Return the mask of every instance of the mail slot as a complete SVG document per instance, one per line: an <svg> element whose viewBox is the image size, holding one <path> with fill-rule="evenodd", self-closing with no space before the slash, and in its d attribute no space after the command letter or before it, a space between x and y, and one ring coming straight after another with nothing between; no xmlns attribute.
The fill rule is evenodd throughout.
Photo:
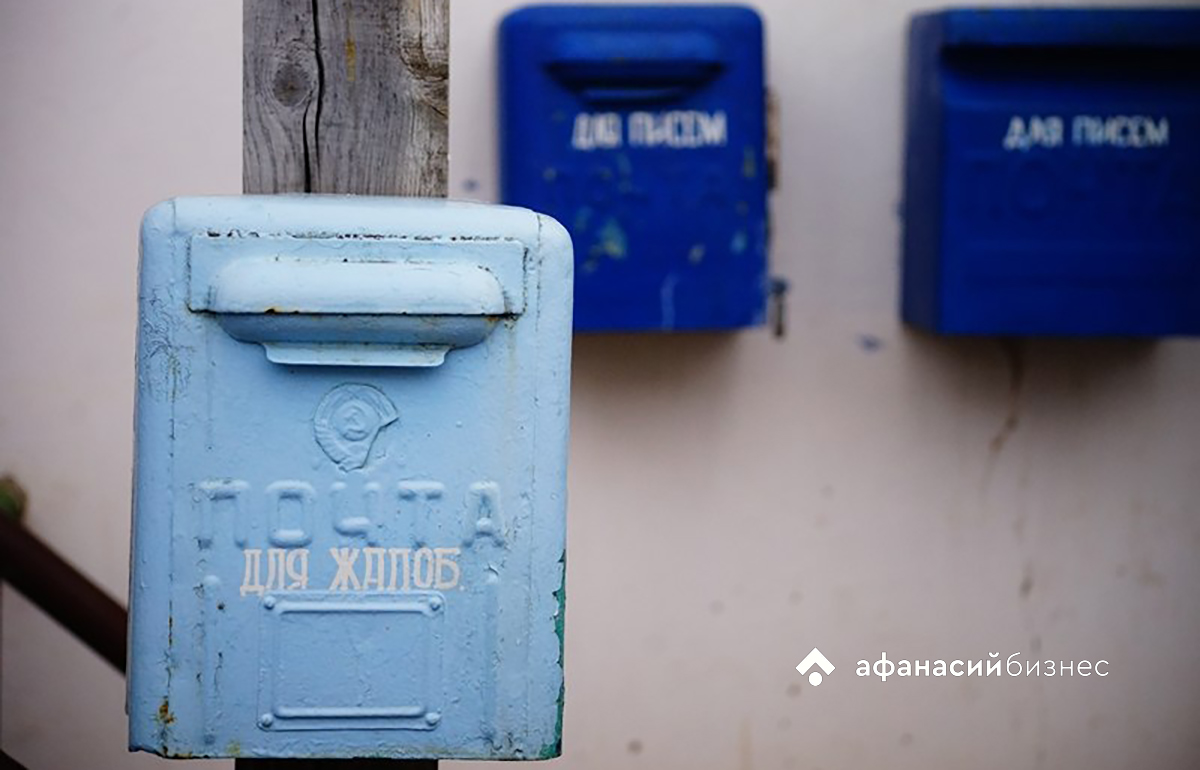
<svg viewBox="0 0 1200 770"><path fill-rule="evenodd" d="M762 22L754 10L732 6L546 6L525 7L506 16L500 31L501 184L503 201L551 213L569 229L576 247L575 328L584 331L730 329L763 322L767 288L767 170Z"/></svg>
<svg viewBox="0 0 1200 770"><path fill-rule="evenodd" d="M903 314L906 322L931 331L954 334L1135 335L1197 334L1200 330L1200 10L981 9L945 11L916 17L911 25L907 105Z"/></svg>
<svg viewBox="0 0 1200 770"><path fill-rule="evenodd" d="M181 198L152 208L143 221L137 356L136 445L128 708L132 748L178 757L343 757L537 759L559 754L563 684L565 473L573 264L569 236L554 220L523 209L437 201L311 196Z"/></svg>

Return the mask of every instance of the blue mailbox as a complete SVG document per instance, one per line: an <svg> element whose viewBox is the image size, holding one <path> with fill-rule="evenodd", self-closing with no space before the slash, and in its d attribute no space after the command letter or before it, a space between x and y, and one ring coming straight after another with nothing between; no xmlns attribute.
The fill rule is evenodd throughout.
<svg viewBox="0 0 1200 770"><path fill-rule="evenodd" d="M129 707L131 747L174 757L345 757L533 759L557 756L561 721L565 495L572 263L569 235L550 218L512 207L376 198L283 196L177 199L153 208L143 221L137 359L136 454Z"/></svg>
<svg viewBox="0 0 1200 770"><path fill-rule="evenodd" d="M907 152L905 172L903 314L906 322L931 331L954 334L1157 335L1200 333L1200 10L979 9L946 11L916 17L911 26L907 96Z"/></svg>
<svg viewBox="0 0 1200 770"><path fill-rule="evenodd" d="M524 7L505 18L500 35L501 188L503 201L544 211L562 221L574 237L576 261L575 327L579 330L660 330L729 329L763 322L767 289L767 170L762 22L754 10L733 6L552 6Z"/></svg>

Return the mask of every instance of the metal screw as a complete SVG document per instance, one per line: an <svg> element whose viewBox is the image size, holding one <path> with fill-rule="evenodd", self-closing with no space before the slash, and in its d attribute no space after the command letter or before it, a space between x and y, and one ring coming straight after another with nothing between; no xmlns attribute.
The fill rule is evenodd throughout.
<svg viewBox="0 0 1200 770"><path fill-rule="evenodd" d="M436 612L442 607L443 603L442 599L438 596L434 596L429 599L429 606L431 610Z"/></svg>
<svg viewBox="0 0 1200 770"><path fill-rule="evenodd" d="M267 596L263 601L263 605L265 609L269 610L273 609L276 605L276 601L275 597L271 596Z"/></svg>
<svg viewBox="0 0 1200 770"><path fill-rule="evenodd" d="M433 711L435 712L427 712L425 716L425 720L428 725L433 726L437 725L440 722L441 716L439 712Z"/></svg>
<svg viewBox="0 0 1200 770"><path fill-rule="evenodd" d="M264 728L268 728L272 726L274 722L274 718L272 714L268 713L263 713L260 717L258 722L260 727Z"/></svg>

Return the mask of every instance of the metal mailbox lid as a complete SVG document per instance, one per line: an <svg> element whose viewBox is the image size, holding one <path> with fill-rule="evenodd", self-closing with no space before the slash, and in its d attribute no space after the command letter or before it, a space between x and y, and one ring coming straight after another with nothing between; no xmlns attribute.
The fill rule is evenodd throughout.
<svg viewBox="0 0 1200 770"><path fill-rule="evenodd" d="M348 757L534 759L558 755L561 728L565 499L572 264L570 238L554 220L523 209L452 202L329 196L247 197L174 199L152 209L143 221L137 368L136 451L128 704L131 747L174 757Z"/></svg>
<svg viewBox="0 0 1200 770"><path fill-rule="evenodd" d="M928 330L956 334L1157 335L1200 333L1200 11L1177 9L961 9L916 16L910 31L905 189L903 316L907 322Z"/></svg>
<svg viewBox="0 0 1200 770"><path fill-rule="evenodd" d="M767 165L762 21L754 10L738 6L649 6L541 5L523 8L506 16L500 31L501 196L505 202L538 209L558 218L569 229L576 244L575 326L578 331L728 329L758 324L764 320L767 288Z"/></svg>

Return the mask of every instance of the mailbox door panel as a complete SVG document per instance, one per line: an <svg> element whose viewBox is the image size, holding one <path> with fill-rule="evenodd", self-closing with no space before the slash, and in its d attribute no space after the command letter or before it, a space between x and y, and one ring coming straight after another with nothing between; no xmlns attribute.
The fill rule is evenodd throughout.
<svg viewBox="0 0 1200 770"><path fill-rule="evenodd" d="M1200 332L1200 145L1200 15L1193 12L1014 11L989 14L964 11L923 17L913 27L906 221L906 318L915 323L950 333L1164 334Z"/></svg>
<svg viewBox="0 0 1200 770"><path fill-rule="evenodd" d="M187 214L155 231L172 212L149 216L143 261L134 596L134 665L130 702L133 745L171 755L315 757L378 755L398 757L531 758L557 754L561 677L559 625L563 574L564 459L570 299L570 247L560 229L520 210L385 205L391 224L355 232L356 211L313 199L262 204L242 225L269 226L277 205L350 232L342 239L187 225L223 211L221 204L180 202ZM493 266L512 312L493 318L483 340L447 351L440 365L391 349L367 352L389 365L363 365L355 334L384 347L415 333L426 347L459 331L377 333L381 315L334 314L282 330L258 321L187 307L230 303L226 267L273 255L335 265L410 263L436 269L465 259L458 239L476 237L491 247L466 248L466 259ZM271 343L287 347L289 356L335 363L284 364L267 358ZM283 303L308 289L274 272ZM323 320L353 331L310 342ZM454 316L424 317L434 327L454 327ZM269 342L235 340L230 328Z"/></svg>
<svg viewBox="0 0 1200 770"><path fill-rule="evenodd" d="M520 10L507 17L501 30L502 198L549 213L564 223L575 239L577 264L575 323L578 330L650 330L731 328L761 323L765 305L767 234L764 88L761 20L752 10L735 7L631 7L539 6Z"/></svg>

